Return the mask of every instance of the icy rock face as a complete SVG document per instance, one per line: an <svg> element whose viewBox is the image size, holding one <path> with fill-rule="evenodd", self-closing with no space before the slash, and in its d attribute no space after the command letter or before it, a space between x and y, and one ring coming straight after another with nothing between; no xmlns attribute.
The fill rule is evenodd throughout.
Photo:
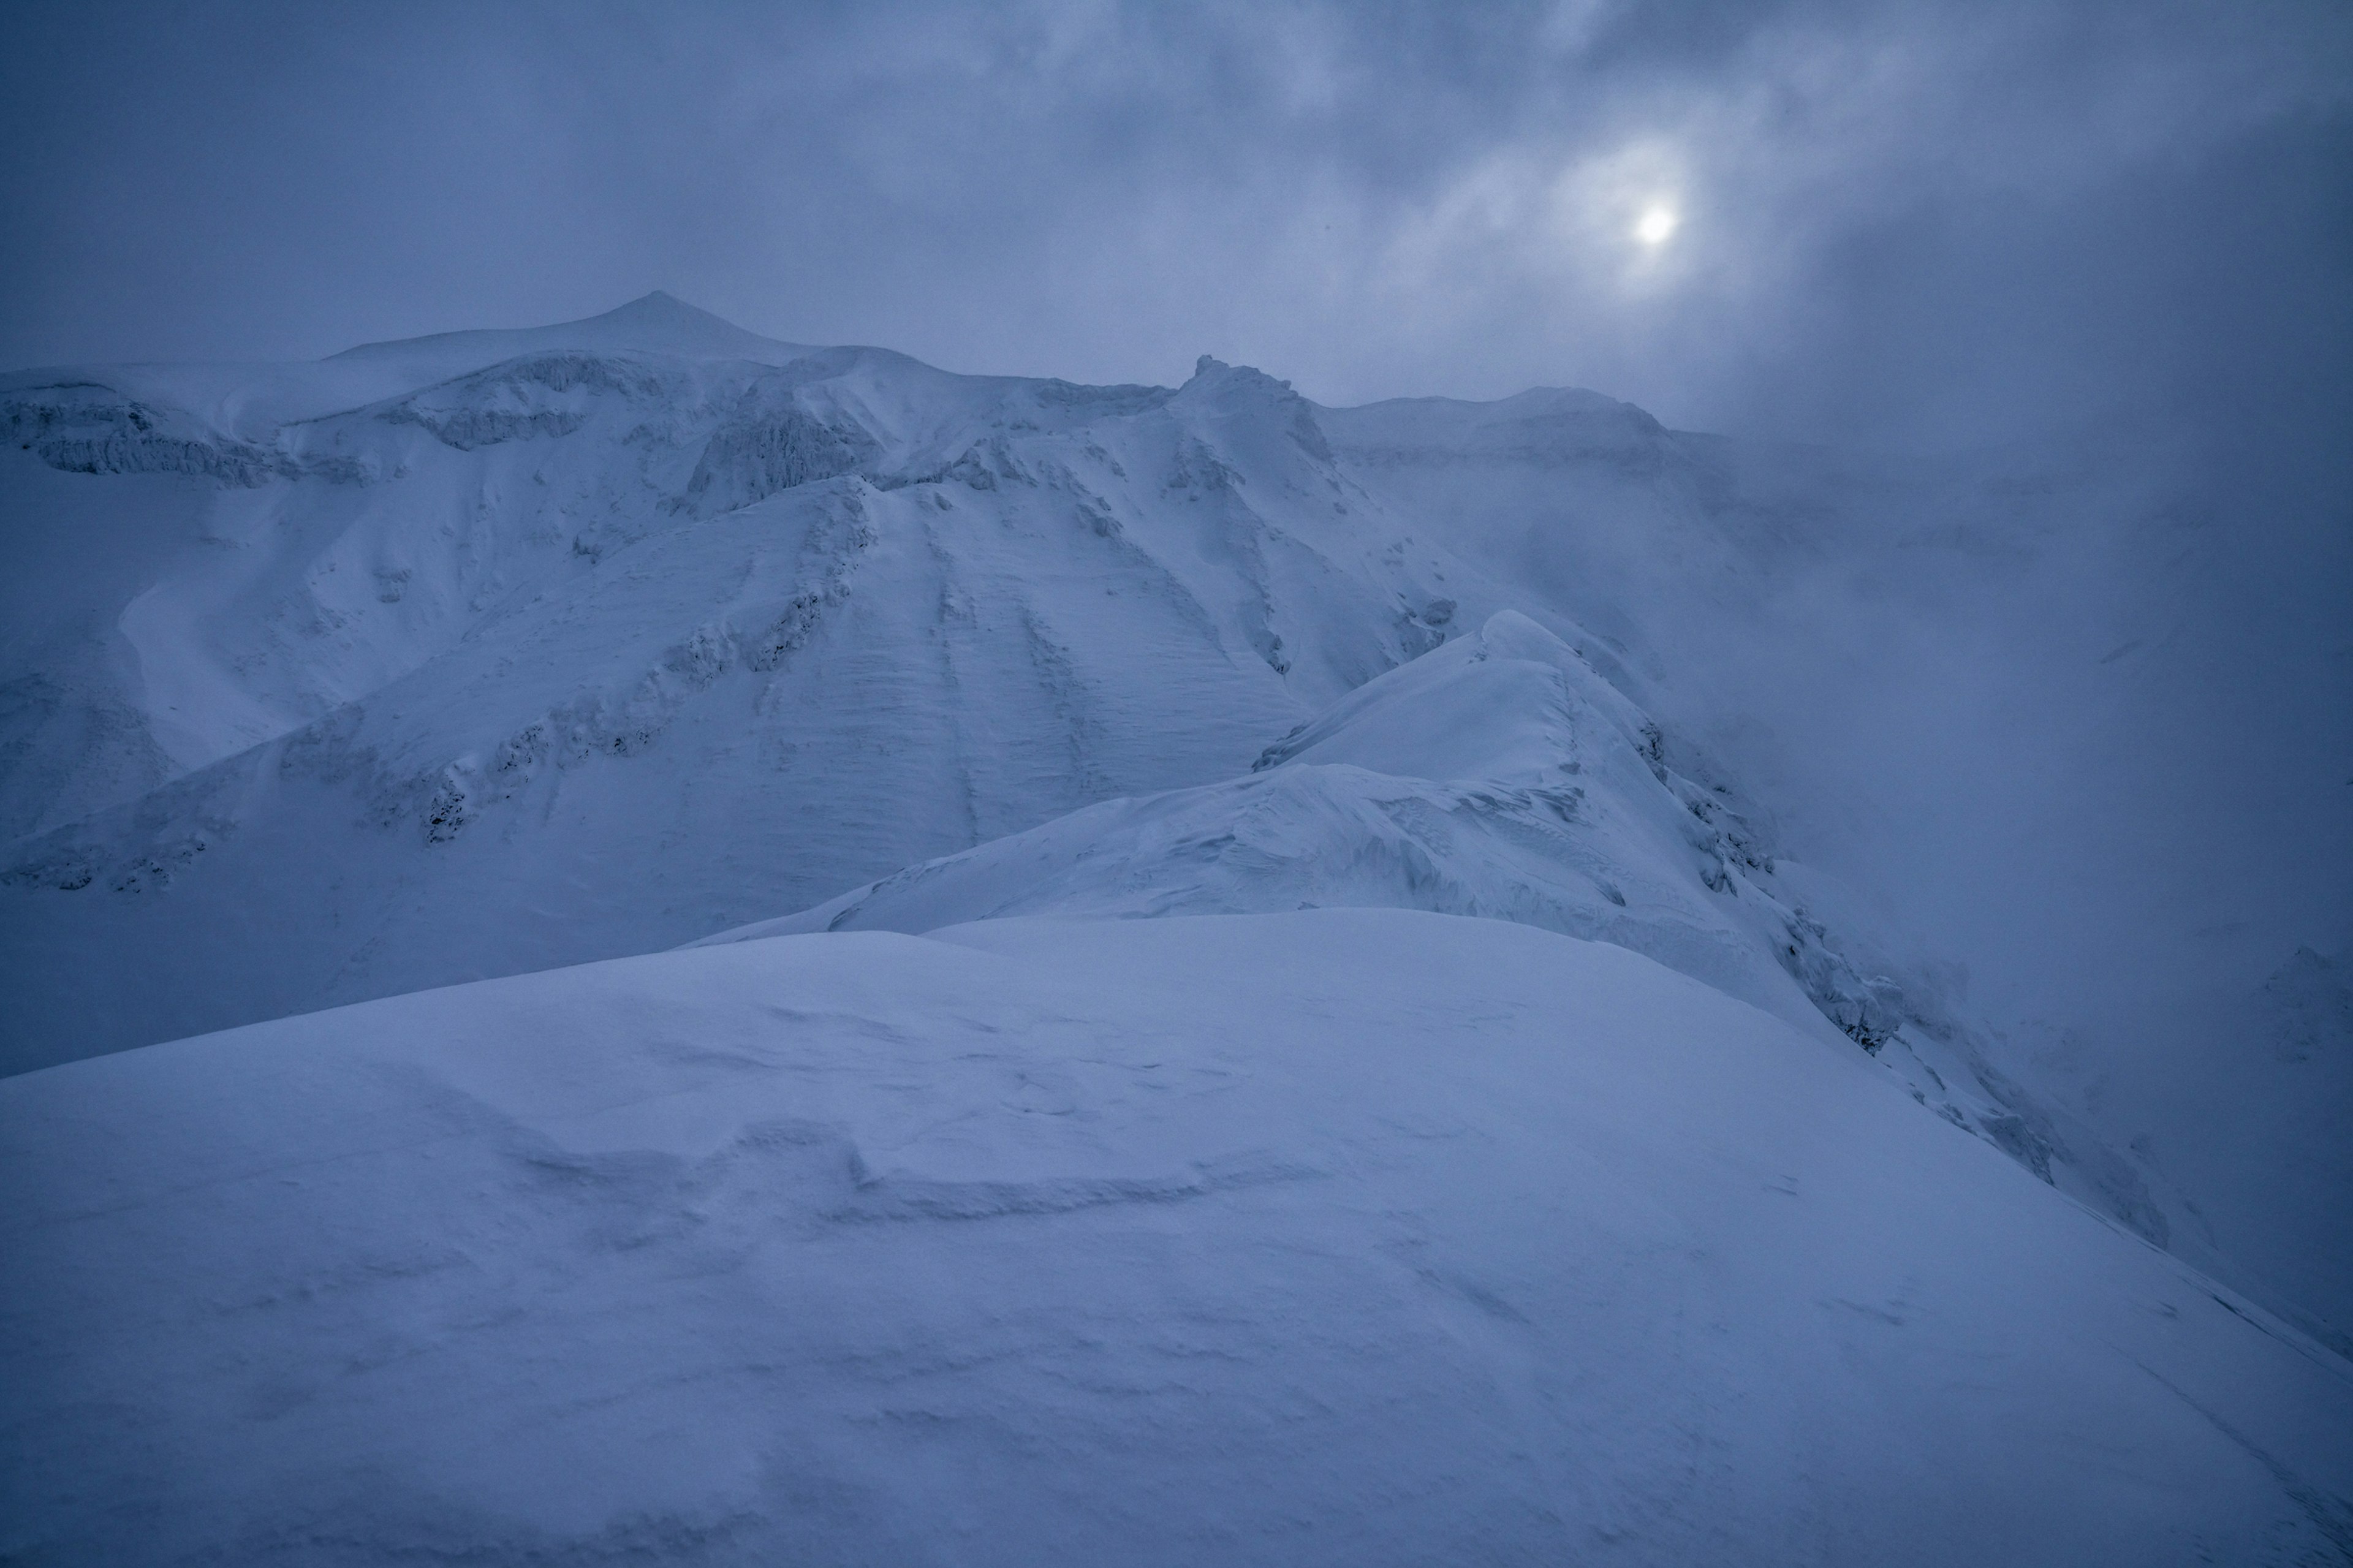
<svg viewBox="0 0 2353 1568"><path fill-rule="evenodd" d="M589 403L599 396L646 403L674 399L687 390L685 378L633 360L578 352L527 356L455 381L391 405L377 416L390 424L417 424L447 445L464 452L504 442L571 435L586 423Z"/></svg>
<svg viewBox="0 0 2353 1568"><path fill-rule="evenodd" d="M788 401L772 402L751 391L739 409L713 433L687 484L687 494L706 512L723 512L797 486L852 472L877 449L877 443L855 424L828 424Z"/></svg>
<svg viewBox="0 0 2353 1568"><path fill-rule="evenodd" d="M228 439L185 415L153 407L97 384L67 383L26 388L0 398L0 437L60 471L90 475L173 474L201 478L250 489L296 474L298 467L285 454Z"/></svg>

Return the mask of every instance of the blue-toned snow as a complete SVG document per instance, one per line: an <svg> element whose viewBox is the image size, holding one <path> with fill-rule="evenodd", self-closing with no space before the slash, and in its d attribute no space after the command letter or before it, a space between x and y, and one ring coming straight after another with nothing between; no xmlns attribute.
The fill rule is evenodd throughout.
<svg viewBox="0 0 2353 1568"><path fill-rule="evenodd" d="M0 1379L9 1390L0 1553L26 1563L530 1562L1121 1563L2324 1562L2343 1549L2353 1395L2342 1362L1918 1108L1869 1061L1620 948L1510 924L1383 909L1122 921L1004 920L916 938L871 932L748 941L384 1000L0 1080L9 1268Z"/></svg>

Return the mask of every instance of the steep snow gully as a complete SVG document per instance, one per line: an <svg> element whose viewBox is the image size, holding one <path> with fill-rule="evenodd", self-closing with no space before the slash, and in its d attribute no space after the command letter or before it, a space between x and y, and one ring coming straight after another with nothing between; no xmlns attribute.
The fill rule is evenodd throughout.
<svg viewBox="0 0 2353 1568"><path fill-rule="evenodd" d="M1324 409L1261 373L1205 359L1179 389L952 375L884 351L769 342L659 294L587 322L368 346L311 365L83 368L0 376L0 1560L62 1563L678 1560L683 1562L2353 1562L2353 1002L2338 954L2288 948L2232 1019L2261 1062L2119 1095L1978 1006L1915 868L1942 825L1820 737L1823 707L1869 713L1872 664L1944 668L1991 612L2089 558L2052 520L2113 494L1683 435L1590 392Z"/></svg>

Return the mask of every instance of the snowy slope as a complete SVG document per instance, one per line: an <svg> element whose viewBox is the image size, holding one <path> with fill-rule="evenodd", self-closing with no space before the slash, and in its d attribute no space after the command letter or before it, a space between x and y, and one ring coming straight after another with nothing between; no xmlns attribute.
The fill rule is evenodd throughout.
<svg viewBox="0 0 2353 1568"><path fill-rule="evenodd" d="M1263 754L1247 778L1091 807L1030 831L905 869L809 910L703 940L723 942L822 931L881 930L916 934L978 920L1036 915L1101 919L1380 906L1509 921L1627 947L1823 1039L1861 1047L1941 1118L1987 1139L2042 1177L2162 1245L2169 1228L2141 1170L2081 1120L2062 1114L1993 1067L1978 1029L1854 961L1792 888L1822 886L1769 856L1725 790L1702 787L1662 763L1660 729L1570 647L1521 615L1501 611L1480 628L1366 684Z"/></svg>
<svg viewBox="0 0 2353 1568"><path fill-rule="evenodd" d="M1386 910L1152 921L987 922L924 939L860 933L746 942L432 992L73 1064L0 1082L6 1212L0 1553L24 1563L575 1562L1982 1563L2321 1563L2353 1547L2353 1384L2341 1362L1918 1110L1863 1059L1622 950L1512 925Z"/></svg>
<svg viewBox="0 0 2353 1568"><path fill-rule="evenodd" d="M820 931L889 930L916 933L980 919L1045 913L1097 917L1271 911L1314 906L1396 907L1511 920L1633 948L1807 1029L1824 1026L1826 1006L1876 1043L1898 1020L1849 973L1810 1000L1797 977L1796 942L1825 973L1833 961L1765 890L1767 874L1726 810L1651 760L1651 723L1560 641L1522 616L1504 611L1472 632L1366 684L1263 753L1247 777L1158 795L1113 801L953 857L913 867L799 914L754 924L709 942Z"/></svg>

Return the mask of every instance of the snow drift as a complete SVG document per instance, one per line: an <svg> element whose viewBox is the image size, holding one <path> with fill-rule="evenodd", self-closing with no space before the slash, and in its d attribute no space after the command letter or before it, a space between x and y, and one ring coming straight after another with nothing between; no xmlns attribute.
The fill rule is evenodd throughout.
<svg viewBox="0 0 2353 1568"><path fill-rule="evenodd" d="M1335 910L1133 921L999 921L916 938L870 932L754 941L427 992L0 1080L0 1155L8 1186L0 1554L27 1563L618 1560L699 1563L1985 1563L2316 1562L2346 1550L2353 1384L2326 1352L1920 1110L1864 1058L1620 949L1492 921Z"/></svg>

